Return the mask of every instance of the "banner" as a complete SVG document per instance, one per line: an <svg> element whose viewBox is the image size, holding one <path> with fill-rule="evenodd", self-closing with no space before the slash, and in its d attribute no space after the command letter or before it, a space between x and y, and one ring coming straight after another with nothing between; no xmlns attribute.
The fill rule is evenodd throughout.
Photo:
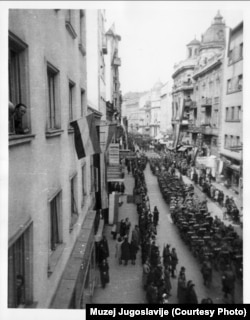
<svg viewBox="0 0 250 320"><path fill-rule="evenodd" d="M69 124L74 128L74 135L75 147L78 158L79 159L89 156L94 154L101 153L101 151L98 137L96 128L95 119L94 113L91 114L87 116L75 121L73 121Z"/></svg>

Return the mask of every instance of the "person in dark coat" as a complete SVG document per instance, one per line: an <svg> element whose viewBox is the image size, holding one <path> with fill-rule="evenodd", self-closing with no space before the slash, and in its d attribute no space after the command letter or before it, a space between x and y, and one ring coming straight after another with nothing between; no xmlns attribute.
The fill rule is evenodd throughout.
<svg viewBox="0 0 250 320"><path fill-rule="evenodd" d="M170 277L171 271L170 272L170 268L169 266L165 268L164 273L164 277L165 291L169 296L172 288Z"/></svg>
<svg viewBox="0 0 250 320"><path fill-rule="evenodd" d="M130 246L128 242L128 237L126 236L124 237L124 241L121 245L121 260L124 261L124 265L127 265L128 263L129 258L130 260Z"/></svg>
<svg viewBox="0 0 250 320"><path fill-rule="evenodd" d="M103 260L108 258L109 256L109 251L108 244L106 238L104 240L102 237L102 239L99 243L97 251L98 257L98 263L101 264Z"/></svg>
<svg viewBox="0 0 250 320"><path fill-rule="evenodd" d="M137 244L132 240L130 244L130 254L131 264L135 265L137 250Z"/></svg>
<svg viewBox="0 0 250 320"><path fill-rule="evenodd" d="M181 304L185 303L186 297L186 280L185 269L186 268L182 267L179 274L178 278L177 295L179 303Z"/></svg>
<svg viewBox="0 0 250 320"><path fill-rule="evenodd" d="M121 193L124 194L125 190L125 186L123 182L122 181L120 188Z"/></svg>
<svg viewBox="0 0 250 320"><path fill-rule="evenodd" d="M163 254L163 263L165 268L169 267L170 265L171 267L171 257L170 246L168 243L165 247L164 245Z"/></svg>
<svg viewBox="0 0 250 320"><path fill-rule="evenodd" d="M146 294L147 300L149 304L156 304L158 301L158 291L156 285L155 286L153 282L150 282L147 288L147 292Z"/></svg>
<svg viewBox="0 0 250 320"><path fill-rule="evenodd" d="M196 293L194 287L195 285L190 279L187 283L186 292L186 296L185 301L186 299L185 303L188 304L198 304L197 294Z"/></svg>
<svg viewBox="0 0 250 320"><path fill-rule="evenodd" d="M106 284L109 283L109 266L106 260L107 259L104 259L101 264L100 267L100 275L102 288L105 288Z"/></svg>
<svg viewBox="0 0 250 320"><path fill-rule="evenodd" d="M176 267L178 263L178 259L177 254L175 248L173 248L171 252L171 271L172 275L170 275L174 278L176 278L175 271L176 273Z"/></svg>
<svg viewBox="0 0 250 320"><path fill-rule="evenodd" d="M156 227L158 224L159 216L159 212L157 208L157 206L154 207L153 216L153 222Z"/></svg>
<svg viewBox="0 0 250 320"><path fill-rule="evenodd" d="M120 236L123 237L126 235L126 224L123 218L120 223Z"/></svg>
<svg viewBox="0 0 250 320"><path fill-rule="evenodd" d="M231 294L231 300L233 304L234 302L234 298L235 284L235 280L236 278L234 273L230 266L231 265L226 265L226 268L222 276L222 290L224 293L224 297L227 298L229 294L230 296Z"/></svg>
<svg viewBox="0 0 250 320"><path fill-rule="evenodd" d="M203 276L204 285L208 287L209 287L212 281L212 267L211 262L207 259L209 258L205 258L205 260L202 265L201 272Z"/></svg>

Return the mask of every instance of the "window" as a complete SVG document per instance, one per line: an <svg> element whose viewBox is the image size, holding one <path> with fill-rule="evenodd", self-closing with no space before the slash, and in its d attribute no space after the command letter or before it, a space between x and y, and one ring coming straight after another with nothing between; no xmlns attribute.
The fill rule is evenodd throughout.
<svg viewBox="0 0 250 320"><path fill-rule="evenodd" d="M55 251L58 246L62 243L62 237L61 218L61 193L60 191L50 202L50 249L51 251Z"/></svg>
<svg viewBox="0 0 250 320"><path fill-rule="evenodd" d="M241 120L241 106L238 106L236 109L236 110L235 120L239 120L237 121Z"/></svg>
<svg viewBox="0 0 250 320"><path fill-rule="evenodd" d="M227 91L228 93L232 91L232 83L230 78L228 81L227 79Z"/></svg>
<svg viewBox="0 0 250 320"><path fill-rule="evenodd" d="M243 84L243 75L239 75L238 77L237 88L235 89L242 90Z"/></svg>
<svg viewBox="0 0 250 320"><path fill-rule="evenodd" d="M85 40L85 10L82 10L81 8L80 13L80 27L79 25L80 31L79 48L81 52L83 55L84 56L86 55Z"/></svg>
<svg viewBox="0 0 250 320"><path fill-rule="evenodd" d="M27 67L28 69L27 54L27 45L20 39L10 32L9 35L9 59L8 63L9 75L9 101L13 104L13 108L18 104L21 103L25 104L28 107L28 102L27 100L28 96ZM15 134L15 127L14 110L9 108L9 133ZM21 127L24 129L29 127L29 114L30 110L27 107L27 111L20 120L21 122Z"/></svg>
<svg viewBox="0 0 250 320"><path fill-rule="evenodd" d="M69 81L69 122L73 120L74 116L74 90L75 84L71 81Z"/></svg>
<svg viewBox="0 0 250 320"><path fill-rule="evenodd" d="M226 107L226 121L230 120L229 119L229 107Z"/></svg>
<svg viewBox="0 0 250 320"><path fill-rule="evenodd" d="M234 142L234 136L232 135L231 134L230 139L229 146L227 147L231 148L233 146Z"/></svg>
<svg viewBox="0 0 250 320"><path fill-rule="evenodd" d="M243 43L241 43L239 47L240 47L239 54L241 60L243 57Z"/></svg>
<svg viewBox="0 0 250 320"><path fill-rule="evenodd" d="M71 195L70 193L71 203L71 216L70 229L70 233L73 229L73 227L76 222L78 218L77 201L77 176L75 175L70 181L70 189Z"/></svg>
<svg viewBox="0 0 250 320"><path fill-rule="evenodd" d="M240 138L239 136L236 136L236 145L239 146L241 145Z"/></svg>
<svg viewBox="0 0 250 320"><path fill-rule="evenodd" d="M228 148L228 135L225 135L224 138L224 148Z"/></svg>
<svg viewBox="0 0 250 320"><path fill-rule="evenodd" d="M95 178L94 167L92 163L90 167L91 173L91 189L90 187L91 192L94 192L95 190Z"/></svg>
<svg viewBox="0 0 250 320"><path fill-rule="evenodd" d="M236 108L232 107L231 108L231 119L229 120L234 120L234 115L235 117L234 113L234 109Z"/></svg>
<svg viewBox="0 0 250 320"><path fill-rule="evenodd" d="M58 75L59 71L54 67L52 65L48 64L47 69L48 93L48 119L47 126L49 130L61 129L60 128L60 124L58 100Z"/></svg>
<svg viewBox="0 0 250 320"><path fill-rule="evenodd" d="M32 268L33 263L32 258L32 246L33 228L30 222L26 227L26 229L9 248L8 253L8 308L17 308L21 306L30 306L33 301Z"/></svg>
<svg viewBox="0 0 250 320"><path fill-rule="evenodd" d="M83 117L85 114L85 90L81 89L81 116Z"/></svg>
<svg viewBox="0 0 250 320"><path fill-rule="evenodd" d="M192 57L192 48L189 48L188 51L188 58Z"/></svg>
<svg viewBox="0 0 250 320"><path fill-rule="evenodd" d="M229 52L229 57L228 55L229 61L228 63L231 64L233 60L233 52L232 48Z"/></svg>

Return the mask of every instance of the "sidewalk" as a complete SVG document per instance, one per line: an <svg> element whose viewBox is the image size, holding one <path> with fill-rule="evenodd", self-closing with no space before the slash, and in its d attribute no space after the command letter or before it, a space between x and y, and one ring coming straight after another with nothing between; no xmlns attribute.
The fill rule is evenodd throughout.
<svg viewBox="0 0 250 320"><path fill-rule="evenodd" d="M131 303L146 303L145 292L142 287L142 274L141 255L140 250L137 255L136 265L132 265L129 260L128 266L120 265L115 257L115 245L116 241L112 238L111 232L112 226L106 225L104 230L104 234L108 240L110 257L108 258L110 279L110 283L103 289L100 284L95 289L94 294L92 299L92 303L100 304L107 303L120 303L124 304ZM138 215L136 205L133 203L127 203L127 195L133 195L134 179L132 175L128 175L126 170L125 177L125 193L122 197L123 205L119 207L118 220L119 221L128 217L131 223L130 234L129 241L131 236L131 232L135 224L138 224Z"/></svg>

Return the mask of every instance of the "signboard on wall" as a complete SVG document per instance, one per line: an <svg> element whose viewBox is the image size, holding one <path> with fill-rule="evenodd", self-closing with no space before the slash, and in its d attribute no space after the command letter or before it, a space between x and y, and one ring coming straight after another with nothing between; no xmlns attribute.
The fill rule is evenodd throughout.
<svg viewBox="0 0 250 320"><path fill-rule="evenodd" d="M117 143L111 143L109 147L109 164L114 165L118 165L120 164L119 153L119 144Z"/></svg>

